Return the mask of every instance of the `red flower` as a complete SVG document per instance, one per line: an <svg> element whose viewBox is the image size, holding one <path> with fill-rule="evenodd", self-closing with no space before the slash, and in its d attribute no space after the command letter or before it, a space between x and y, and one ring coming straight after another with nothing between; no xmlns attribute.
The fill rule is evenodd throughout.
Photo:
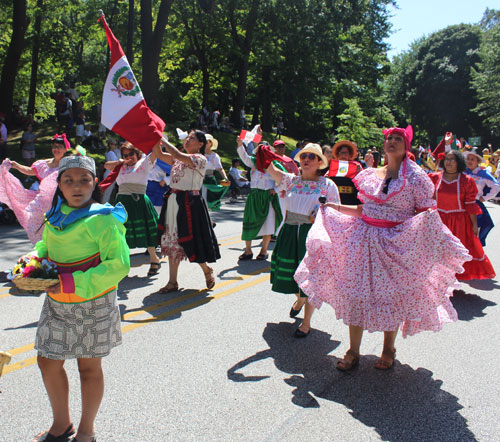
<svg viewBox="0 0 500 442"><path fill-rule="evenodd" d="M29 277L31 273L35 270L35 267L33 266L27 266L23 269L22 274L23 272L23 277Z"/></svg>

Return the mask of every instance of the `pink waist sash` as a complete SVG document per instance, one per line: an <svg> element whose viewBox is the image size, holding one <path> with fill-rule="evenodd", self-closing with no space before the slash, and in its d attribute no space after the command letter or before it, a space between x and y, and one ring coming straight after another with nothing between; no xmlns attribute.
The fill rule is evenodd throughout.
<svg viewBox="0 0 500 442"><path fill-rule="evenodd" d="M396 226L400 224L402 224L402 222L398 222L380 219L377 219L369 217L365 215L362 215L362 220L366 223L372 226L386 228L391 228Z"/></svg>

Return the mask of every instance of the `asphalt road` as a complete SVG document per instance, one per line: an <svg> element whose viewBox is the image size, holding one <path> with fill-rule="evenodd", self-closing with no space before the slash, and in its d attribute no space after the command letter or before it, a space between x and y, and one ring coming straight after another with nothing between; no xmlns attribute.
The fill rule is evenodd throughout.
<svg viewBox="0 0 500 442"><path fill-rule="evenodd" d="M98 442L180 442L281 441L314 442L337 441L500 441L500 351L500 284L495 280L470 282L461 286L467 294L452 300L459 315L459 322L447 325L440 333L421 333L405 340L397 338L397 365L389 372L380 372L372 368L381 349L382 333L366 334L363 341L361 365L350 374L335 370L337 358L342 357L349 345L347 327L335 319L332 308L325 306L313 316L313 331L307 339L297 340L292 335L299 322L287 317L293 297L270 292L268 261L236 262L243 246L240 237L243 203L224 204L221 212L213 214L223 258L214 265L218 282L212 291L201 290L205 278L196 264L182 263L179 276L181 292L161 295L156 291L166 283L168 270L165 264L158 277L146 278L148 267L142 250L133 250L131 274L120 284L118 296L123 318L123 345L115 349L104 361L106 392L96 423ZM51 412L38 368L33 344L43 296L21 294L7 282L0 284L0 349L15 354L0 380L0 442L29 442L32 437L50 426ZM19 256L32 249L21 228L0 226L0 271L7 271ZM80 409L79 381L75 361L67 361L66 366L70 380L72 418L78 425ZM490 232L486 252L500 273L500 226ZM500 206L488 203L493 219L500 225Z"/></svg>

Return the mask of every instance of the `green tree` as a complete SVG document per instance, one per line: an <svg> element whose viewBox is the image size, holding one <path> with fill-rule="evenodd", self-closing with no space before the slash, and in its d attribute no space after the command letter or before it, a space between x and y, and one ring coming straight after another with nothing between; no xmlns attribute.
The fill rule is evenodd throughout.
<svg viewBox="0 0 500 442"><path fill-rule="evenodd" d="M474 110L483 118L485 124L493 135L500 136L500 11L494 11L486 9L481 25L484 30L482 36L479 54L480 60L472 71L472 84L478 96L478 103Z"/></svg>

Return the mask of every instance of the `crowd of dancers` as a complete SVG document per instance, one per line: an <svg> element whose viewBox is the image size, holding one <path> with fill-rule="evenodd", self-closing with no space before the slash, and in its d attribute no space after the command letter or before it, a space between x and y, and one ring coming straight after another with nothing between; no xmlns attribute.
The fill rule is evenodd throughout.
<svg viewBox="0 0 500 442"><path fill-rule="evenodd" d="M149 277L162 272L157 246L168 260L168 281L160 293L179 291L178 271L181 260L199 264L208 290L214 288L217 278L211 265L221 257L209 210L218 210L231 178L251 187L245 203L241 239L246 243L239 260L253 260L252 241L262 240L256 260L268 260L270 239L277 235L271 259L271 291L296 295L288 313L294 319L304 308L304 318L294 335L298 340L309 336L314 309L328 303L349 329L350 345L344 357L337 362L338 370L351 371L359 362L363 331L384 332L381 354L374 368L386 371L394 366L396 355L395 341L400 328L403 338L426 330L439 331L445 323L458 320L450 299L461 280L494 278L495 272L482 247L493 224L483 202L498 195L500 184L481 164L484 158L473 149L463 153L445 143L435 152L433 168L422 167L411 152L412 127L384 129L383 166L375 167L373 155L360 165L356 144L348 140L338 141L330 150L309 142L288 158L283 141L250 145L237 136L234 147L242 163L249 168L249 178L227 176L217 153L218 139L200 130L193 130L184 138L181 150L164 138L146 155L130 143L109 142L105 178L99 185L94 160L85 155L65 155L71 149L65 135L55 135L52 141L52 159L37 161L28 167L6 159L0 167L0 200L13 209L40 257L47 257L58 265L60 283L48 289L37 331L36 344L39 365L54 412L54 425L35 440L58 442L95 440L93 423L103 394L102 358L121 342L120 318L115 295L119 281L129 273L131 248L146 248L150 258ZM63 367L65 359L77 358L82 382L83 416L77 431L69 419L67 379ZM8 171L11 167L40 179L39 190L28 190ZM116 191L116 206L107 202ZM214 179L214 170L222 175L221 183ZM54 330L63 330L56 339ZM75 323L90 324L76 328Z"/></svg>

